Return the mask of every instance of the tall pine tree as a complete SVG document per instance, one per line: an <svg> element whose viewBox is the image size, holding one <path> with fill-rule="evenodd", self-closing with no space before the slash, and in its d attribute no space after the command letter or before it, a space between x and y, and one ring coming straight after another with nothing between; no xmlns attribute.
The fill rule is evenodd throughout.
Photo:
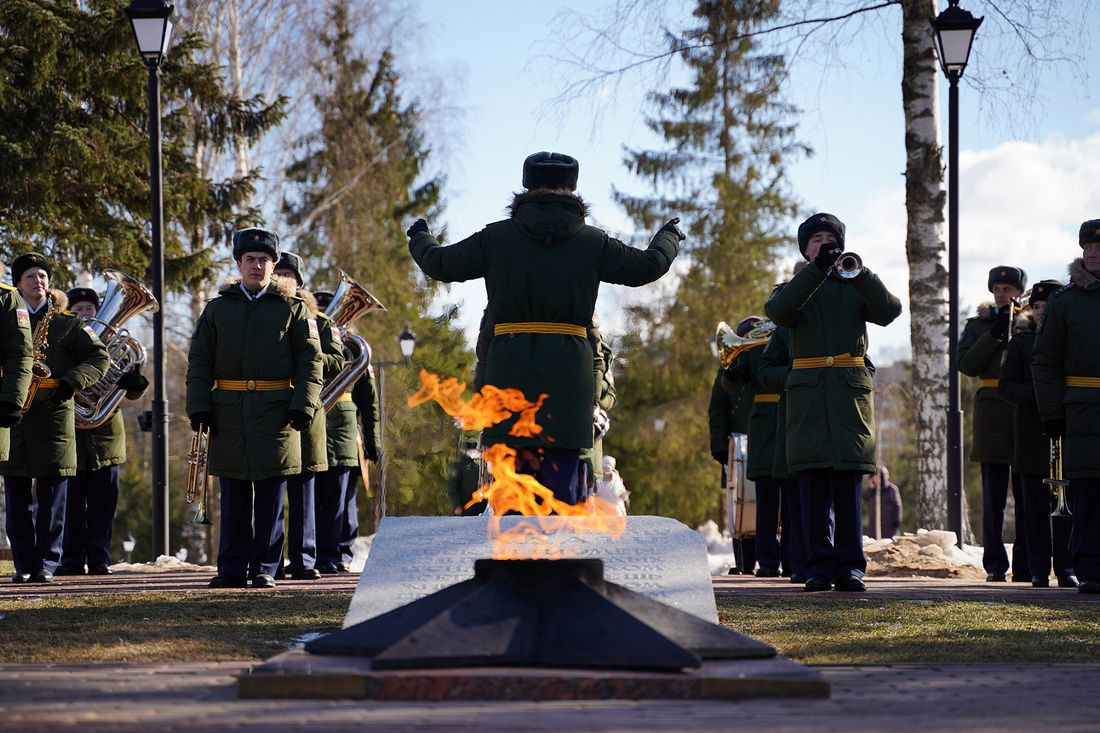
<svg viewBox="0 0 1100 733"><path fill-rule="evenodd" d="M649 95L655 111L646 124L669 144L662 150L628 150L624 163L635 175L653 185L652 195L636 196L616 190L615 197L641 230L651 230L667 214L681 215L687 235L674 295L657 303L633 306L629 311L633 324L620 349L626 368L618 378L620 399L605 449L618 457L623 474L634 493L634 511L653 511L660 493L661 511L694 523L714 514L719 502L717 472L708 452L706 407L718 363L711 351L716 324L759 313L777 277L776 259L780 246L790 240L790 221L796 207L786 188L784 165L790 158L810 152L794 138L793 108L782 100L779 87L785 72L784 57L759 49L748 34L778 16L779 0L699 0L693 13L698 24L669 41L691 76L691 85ZM659 436L654 430L654 419L665 420Z"/></svg>

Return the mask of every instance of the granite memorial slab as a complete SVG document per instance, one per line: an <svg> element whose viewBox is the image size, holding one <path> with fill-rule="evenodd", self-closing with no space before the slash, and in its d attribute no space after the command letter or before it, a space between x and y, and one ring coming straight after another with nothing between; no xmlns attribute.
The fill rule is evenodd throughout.
<svg viewBox="0 0 1100 733"><path fill-rule="evenodd" d="M602 559L607 580L713 623L717 623L717 613L703 537L675 519L651 516L628 516L625 530L618 539L592 530L592 521L586 517L554 517L553 549L563 557ZM489 537L490 517L386 517L379 527L344 622L345 629L473 577L475 560L493 557L493 542ZM518 516L498 518L505 531L532 518Z"/></svg>

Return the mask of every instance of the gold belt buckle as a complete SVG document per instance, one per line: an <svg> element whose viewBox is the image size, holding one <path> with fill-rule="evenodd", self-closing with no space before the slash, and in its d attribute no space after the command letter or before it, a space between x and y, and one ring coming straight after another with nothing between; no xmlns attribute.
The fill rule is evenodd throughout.
<svg viewBox="0 0 1100 733"><path fill-rule="evenodd" d="M827 356L825 359L825 364L828 368L834 366L835 360L833 356Z"/></svg>
<svg viewBox="0 0 1100 733"><path fill-rule="evenodd" d="M249 391L256 391L256 382L253 378L246 381L246 389Z"/></svg>

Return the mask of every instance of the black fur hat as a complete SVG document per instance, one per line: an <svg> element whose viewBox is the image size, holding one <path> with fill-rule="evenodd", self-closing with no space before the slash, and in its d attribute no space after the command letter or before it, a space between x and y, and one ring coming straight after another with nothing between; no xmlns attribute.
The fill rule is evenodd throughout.
<svg viewBox="0 0 1100 733"><path fill-rule="evenodd" d="M1093 219L1082 223L1079 230L1079 245L1083 248L1087 243L1100 242L1100 219Z"/></svg>
<svg viewBox="0 0 1100 733"><path fill-rule="evenodd" d="M37 267L45 270L48 276L52 277L51 266L46 257L38 253L24 253L18 257L11 263L12 277L12 283L17 285L21 277L27 270Z"/></svg>
<svg viewBox="0 0 1100 733"><path fill-rule="evenodd" d="M995 284L1005 284L1016 288L1022 292L1026 289L1027 281L1027 273L1021 268L1005 265L992 268L989 273L987 288L991 293Z"/></svg>
<svg viewBox="0 0 1100 733"><path fill-rule="evenodd" d="M304 282L301 272L304 262L300 256L291 252L283 252L274 269L277 270L282 269L289 270L293 273L299 287L303 286Z"/></svg>
<svg viewBox="0 0 1100 733"><path fill-rule="evenodd" d="M331 303L334 297L334 293L330 291L321 290L317 290L312 292L319 309L322 311L326 310Z"/></svg>
<svg viewBox="0 0 1100 733"><path fill-rule="evenodd" d="M843 251L845 244L845 225L836 216L823 212L819 212L809 217L798 227L797 238L800 252L805 258L809 239L815 234L822 231L830 232L836 237L839 246Z"/></svg>
<svg viewBox="0 0 1100 733"><path fill-rule="evenodd" d="M579 165L576 159L568 155L542 151L529 156L524 160L522 184L524 188L529 190L540 188L576 190L579 173Z"/></svg>
<svg viewBox="0 0 1100 733"><path fill-rule="evenodd" d="M100 309L101 303L98 293L92 288L77 287L70 290L66 293L68 300L70 306L78 302L88 302L92 304L97 311Z"/></svg>
<svg viewBox="0 0 1100 733"><path fill-rule="evenodd" d="M255 251L267 252L275 261L279 261L279 236L272 232L258 227L244 228L233 233L233 258L239 262L246 252Z"/></svg>
<svg viewBox="0 0 1100 733"><path fill-rule="evenodd" d="M1037 302L1044 302L1048 301L1051 295L1062 287L1062 283L1056 280L1042 280L1033 285L1029 298L1029 305L1033 305Z"/></svg>

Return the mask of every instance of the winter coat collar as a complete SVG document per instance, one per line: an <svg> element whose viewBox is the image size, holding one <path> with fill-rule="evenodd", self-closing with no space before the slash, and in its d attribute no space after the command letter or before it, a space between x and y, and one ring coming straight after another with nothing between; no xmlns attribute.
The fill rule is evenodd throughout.
<svg viewBox="0 0 1100 733"><path fill-rule="evenodd" d="M977 318L984 320L992 319L996 315L997 311L996 306L994 302L983 302L977 308Z"/></svg>
<svg viewBox="0 0 1100 733"><path fill-rule="evenodd" d="M287 301L298 299L297 292L297 284L294 279L276 276L272 276L271 281L265 292L277 294ZM241 281L239 277L232 277L227 280L219 291L219 295L245 297L239 286Z"/></svg>
<svg viewBox="0 0 1100 733"><path fill-rule="evenodd" d="M523 233L532 239L541 240L548 244L563 241L577 234L585 225L585 217L588 213L588 206L580 196L573 192L563 189L533 189L525 192L515 194L509 208L509 215Z"/></svg>
<svg viewBox="0 0 1100 733"><path fill-rule="evenodd" d="M34 312L37 314L44 314L53 307L62 312L66 312L69 301L67 295L64 291L51 288L47 290L47 300L40 309ZM23 303L27 303L24 299Z"/></svg>
<svg viewBox="0 0 1100 733"><path fill-rule="evenodd" d="M1077 258L1069 265L1068 270L1069 279L1072 284L1085 290L1095 290L1100 289L1100 280L1085 268L1082 258Z"/></svg>

